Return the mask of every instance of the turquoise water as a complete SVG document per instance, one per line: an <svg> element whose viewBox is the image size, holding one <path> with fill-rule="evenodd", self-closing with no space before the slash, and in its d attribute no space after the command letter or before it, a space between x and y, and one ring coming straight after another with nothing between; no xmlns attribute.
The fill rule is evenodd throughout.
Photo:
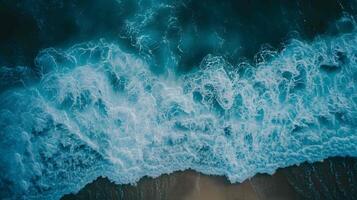
<svg viewBox="0 0 357 200"><path fill-rule="evenodd" d="M44 48L37 54L32 67L22 65L1 67L0 122L1 149L0 168L0 197L12 199L58 199L64 194L77 191L98 176L106 176L117 183L134 183L144 176L157 176L179 170L193 169L206 174L225 175L232 182L241 182L257 173L272 173L277 169L306 161L315 162L333 156L357 156L357 31L355 31L353 17L342 17L338 23L348 22L353 27L335 34L320 36L310 40L292 38L278 49L264 48L254 57L254 62L233 60L220 51L205 52L199 58L200 53L194 53L195 59L200 58L198 63L180 60L185 54L177 54L169 49L161 48L159 53L154 51L155 33L149 31L151 35L132 34L137 36L134 47L139 48L139 53L131 50L123 43L109 39L97 39L86 42L77 42L65 48L56 47ZM219 35L209 35L203 41L219 42ZM184 41L178 46L178 50L188 52L189 48ZM193 64L184 74L180 66Z"/></svg>

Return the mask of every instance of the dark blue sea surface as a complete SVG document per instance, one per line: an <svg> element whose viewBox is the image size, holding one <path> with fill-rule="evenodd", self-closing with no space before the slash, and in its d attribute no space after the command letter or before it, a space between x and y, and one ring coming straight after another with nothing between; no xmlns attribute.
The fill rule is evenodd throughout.
<svg viewBox="0 0 357 200"><path fill-rule="evenodd" d="M259 173L273 173L278 169L307 161L314 162L334 156L357 157L357 58L356 1L321 0L311 1L251 1L215 0L204 1L190 0L179 1L161 0L142 1L120 0L89 1L79 0L48 1L36 0L0 0L0 199L58 199L64 194L76 191L99 176L106 176L117 183L134 183L144 176L154 177L179 170L193 169L206 174L225 175L232 182L241 182Z"/></svg>

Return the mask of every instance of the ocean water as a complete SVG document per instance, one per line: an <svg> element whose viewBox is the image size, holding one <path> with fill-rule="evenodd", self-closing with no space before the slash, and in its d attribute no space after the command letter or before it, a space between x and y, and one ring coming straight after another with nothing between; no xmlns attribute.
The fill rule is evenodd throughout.
<svg viewBox="0 0 357 200"><path fill-rule="evenodd" d="M4 199L58 199L64 194L76 191L99 176L106 176L117 183L134 183L144 176L157 176L179 170L193 169L206 174L225 175L232 182L240 182L259 173L273 173L276 169L304 162L316 162L332 156L357 156L357 32L353 15L345 12L326 26L329 34L322 34L312 37L302 28L296 28L302 36L294 34L277 48L266 46L260 49L237 51L236 44L244 49L253 43L245 43L231 35L220 36L220 32L209 32L219 26L208 19L195 21L198 27L188 28L176 27L178 18L160 17L159 13L172 12L176 4L156 1L147 5L141 0L136 12L127 10L125 14L129 19L119 26L130 36L120 40L113 39L114 35L84 41L76 40L63 44L40 48L32 63L25 62L32 57L18 50L9 57L3 56L3 65L0 69L0 138L0 197ZM164 25L178 31L162 30L152 22L161 19ZM240 58L254 50L258 51L253 60ZM34 8L28 12L38 15L41 11ZM104 32L113 33L117 31L103 28ZM131 7L120 1L114 3ZM211 28L196 30L206 25ZM260 39L263 34L254 34ZM177 33L181 36L171 36Z"/></svg>

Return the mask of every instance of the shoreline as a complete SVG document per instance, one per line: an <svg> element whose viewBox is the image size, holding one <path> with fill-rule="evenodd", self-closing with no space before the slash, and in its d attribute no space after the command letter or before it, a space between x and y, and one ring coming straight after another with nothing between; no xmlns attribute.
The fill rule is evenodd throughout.
<svg viewBox="0 0 357 200"><path fill-rule="evenodd" d="M320 162L310 164L306 162L296 166L278 169L273 175L263 174L258 174L247 180L241 183L235 183L231 184L225 176L206 175L192 170L181 171L162 175L156 178L144 177L134 185L127 184L119 185L110 182L108 178L99 177L93 182L88 184L76 194L68 194L63 196L61 200L82 200L106 199L117 200L121 199L130 200L204 200L247 200L282 199L286 200L301 199L309 199L324 198L324 196L331 197L348 199L356 195L357 189L357 158L341 157L333 157Z"/></svg>

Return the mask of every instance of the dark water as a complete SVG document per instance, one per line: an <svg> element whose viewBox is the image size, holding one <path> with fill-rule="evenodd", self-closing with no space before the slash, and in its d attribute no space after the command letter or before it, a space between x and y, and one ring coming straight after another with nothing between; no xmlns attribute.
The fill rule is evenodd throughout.
<svg viewBox="0 0 357 200"><path fill-rule="evenodd" d="M306 162L314 162L337 156L357 157L357 31L356 27L357 1L337 0L294 1L274 0L249 0L245 1L223 0L182 0L0 0L0 154L0 199L57 199L66 194L77 191L101 175L120 184L134 183L144 176L154 177L179 170L191 169L207 174L226 176L232 182L241 182L259 173L272 173L278 169ZM303 164L283 171L291 186L302 198L319 199L353 199L356 193L356 161L351 158L332 158L322 164Z"/></svg>
<svg viewBox="0 0 357 200"><path fill-rule="evenodd" d="M284 42L296 37L309 40L321 34L333 35L338 33L351 31L353 25L349 23L336 23L343 15L356 15L356 2L339 0L294 1L274 0L265 1L259 0L239 1L229 0L221 1L217 0L199 1L190 0L178 1L145 1L127 0L123 1L107 0L100 1L92 0L59 0L2 0L0 10L2 29L0 33L1 46L0 51L0 65L12 66L23 65L33 65L33 61L40 49L51 47L61 47L84 41L101 38L116 40L129 49L154 56L156 63L155 68L164 68L167 61L167 52L172 52L178 59L178 70L188 71L199 64L204 56L211 53L224 56L233 63L239 61L243 58L252 59L257 52L263 47L279 49ZM144 41L139 41L140 36L151 35Z"/></svg>

